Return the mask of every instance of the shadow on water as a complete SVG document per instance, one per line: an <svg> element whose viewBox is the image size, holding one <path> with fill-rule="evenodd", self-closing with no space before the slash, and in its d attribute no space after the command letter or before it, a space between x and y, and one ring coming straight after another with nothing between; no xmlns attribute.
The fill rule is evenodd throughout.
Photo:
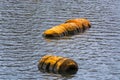
<svg viewBox="0 0 120 80"><path fill-rule="evenodd" d="M48 79L49 80L49 79L54 80L67 80L71 79L75 77L75 75L62 75L49 73L42 73L44 77L44 79Z"/></svg>

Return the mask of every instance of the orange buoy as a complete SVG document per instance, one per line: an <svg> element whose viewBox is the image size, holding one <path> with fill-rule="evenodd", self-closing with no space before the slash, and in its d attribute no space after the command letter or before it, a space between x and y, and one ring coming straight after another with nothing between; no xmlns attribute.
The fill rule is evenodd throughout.
<svg viewBox="0 0 120 80"><path fill-rule="evenodd" d="M46 55L42 57L39 62L38 67L41 72L47 72L59 74L75 74L77 72L78 68L78 66L76 62L71 59L65 57L50 55Z"/></svg>
<svg viewBox="0 0 120 80"><path fill-rule="evenodd" d="M44 37L50 38L53 37L51 38L56 37L61 37L69 35L71 35L81 32L83 32L91 27L91 25L89 21L87 19L83 18L79 18L75 19L71 19L64 22L66 23L60 24L49 29L44 31L43 34Z"/></svg>
<svg viewBox="0 0 120 80"><path fill-rule="evenodd" d="M66 21L65 23L75 23L79 25L77 26L81 28L80 29L84 31L89 28L91 28L91 24L90 23L87 19L83 18L79 18L75 19L71 19Z"/></svg>

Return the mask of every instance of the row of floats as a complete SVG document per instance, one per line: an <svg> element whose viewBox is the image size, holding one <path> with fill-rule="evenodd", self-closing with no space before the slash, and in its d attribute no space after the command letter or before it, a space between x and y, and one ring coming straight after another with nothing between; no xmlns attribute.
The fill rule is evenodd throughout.
<svg viewBox="0 0 120 80"><path fill-rule="evenodd" d="M66 74L75 74L78 70L78 66L77 62L76 62L73 60L69 58L59 56L51 55L46 55L44 56L39 60L38 67L41 72L45 72L59 74L63 75ZM91 28L91 24L87 19L83 18L78 18L76 19L70 19L61 24L51 27L53 28L48 29L43 32L43 36L46 38L60 38L65 36L74 35L78 33L81 33L90 28Z"/></svg>

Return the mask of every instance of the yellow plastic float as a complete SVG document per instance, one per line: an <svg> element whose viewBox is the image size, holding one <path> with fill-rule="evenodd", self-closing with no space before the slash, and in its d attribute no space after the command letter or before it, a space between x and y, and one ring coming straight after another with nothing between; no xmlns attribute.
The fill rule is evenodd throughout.
<svg viewBox="0 0 120 80"><path fill-rule="evenodd" d="M49 29L44 31L43 34L44 37L50 38L61 37L69 35L72 35L78 33L83 32L91 27L91 25L89 21L87 19L83 18L79 18L75 19L71 19L64 22L66 23L60 24Z"/></svg>
<svg viewBox="0 0 120 80"><path fill-rule="evenodd" d="M63 74L63 75L67 74L72 75L70 74L75 74L78 70L78 66L76 62L71 59L65 57L50 55L46 55L42 57L39 61L38 67L41 72L46 72L58 74Z"/></svg>

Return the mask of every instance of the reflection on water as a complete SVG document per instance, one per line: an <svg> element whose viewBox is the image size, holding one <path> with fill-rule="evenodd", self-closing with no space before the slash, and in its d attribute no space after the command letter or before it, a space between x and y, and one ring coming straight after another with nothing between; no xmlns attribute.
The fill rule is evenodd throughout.
<svg viewBox="0 0 120 80"><path fill-rule="evenodd" d="M118 0L99 0L101 1L95 0L83 0L85 1L77 0L70 0L72 1L64 0L0 0L0 79L3 80L59 80L67 80L65 79L72 80L120 80L120 57L119 59L120 53L120 25L120 14L119 16L120 10L120 1ZM68 37L68 38L57 40L47 40L42 37L42 32L47 29L55 25L62 23L66 20L72 18L77 18L79 17L84 17L91 21L92 25L92 28L84 33ZM78 63L79 67L77 74L70 76L62 76L55 74L43 73L39 71L37 66L38 62L39 59L46 54L53 54L59 56L63 56L68 57L73 59Z"/></svg>

